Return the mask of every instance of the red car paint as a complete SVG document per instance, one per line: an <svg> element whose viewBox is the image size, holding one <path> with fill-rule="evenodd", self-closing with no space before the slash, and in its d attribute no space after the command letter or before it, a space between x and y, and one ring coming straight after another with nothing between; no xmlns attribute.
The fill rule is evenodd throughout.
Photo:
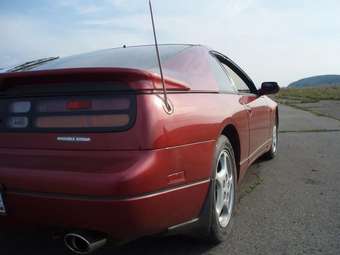
<svg viewBox="0 0 340 255"><path fill-rule="evenodd" d="M217 83L206 58L211 57L208 49L200 46L193 46L162 63L166 70L171 70L175 77L168 74L166 80L169 99L175 111L170 114L165 111L159 75L147 70L101 66L6 73L0 74L0 97L22 98L20 94L6 92L15 87L22 91L27 84L37 88L67 83L71 86L82 86L84 81L103 85L109 82L125 83L126 88L136 94L137 110L135 123L129 130L118 132L61 133L13 132L0 132L0 183L5 188L2 192L7 212L5 216L0 216L0 228L27 229L35 227L50 227L60 229L80 229L93 230L106 233L116 240L125 240L165 231L169 228L199 217L209 188L215 144L220 135L230 128L236 131L239 148L235 148L239 174L239 183L252 162L271 148L271 131L276 119L277 104L267 97L249 93L220 93ZM82 143L73 143L61 142L56 139L62 136L78 136L90 138L90 142ZM202 61L194 62L199 57ZM33 95L38 97L47 95Z"/></svg>

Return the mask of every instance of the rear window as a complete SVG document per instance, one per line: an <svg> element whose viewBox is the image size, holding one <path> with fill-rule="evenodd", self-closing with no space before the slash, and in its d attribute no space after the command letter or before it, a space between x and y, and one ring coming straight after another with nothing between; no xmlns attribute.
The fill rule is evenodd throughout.
<svg viewBox="0 0 340 255"><path fill-rule="evenodd" d="M221 92L234 93L235 91L233 84L231 80L228 76L224 69L223 69L221 64L219 60L215 57L214 56L210 56L209 58L211 67L211 69L215 77L217 83L218 83L220 93Z"/></svg>
<svg viewBox="0 0 340 255"><path fill-rule="evenodd" d="M109 49L78 55L57 59L37 66L31 69L32 71L41 70L57 69L76 68L101 67L118 67L122 68L145 69L153 69L158 66L155 48L155 46L152 45L148 46L141 46L122 48ZM191 46L185 45L160 45L161 62L164 62L170 58L178 54Z"/></svg>

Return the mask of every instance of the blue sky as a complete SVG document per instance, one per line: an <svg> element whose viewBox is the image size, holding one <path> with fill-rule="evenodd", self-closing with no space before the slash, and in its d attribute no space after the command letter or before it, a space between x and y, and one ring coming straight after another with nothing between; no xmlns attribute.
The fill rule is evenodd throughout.
<svg viewBox="0 0 340 255"><path fill-rule="evenodd" d="M207 45L224 53L233 59L248 72L257 84L266 80L277 80L284 86L295 80L309 76L323 74L340 74L340 0L288 0L284 1L262 0L153 0L160 43L198 43ZM0 0L0 67L10 66L25 61L48 56L65 56L105 48L120 46L124 44L131 45L153 43L147 4L147 0L32 0L28 1L12 0Z"/></svg>

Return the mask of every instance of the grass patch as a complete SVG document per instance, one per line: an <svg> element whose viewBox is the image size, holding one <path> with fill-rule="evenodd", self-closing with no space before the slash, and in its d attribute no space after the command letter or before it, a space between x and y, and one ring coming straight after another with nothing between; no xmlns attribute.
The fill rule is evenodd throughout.
<svg viewBox="0 0 340 255"><path fill-rule="evenodd" d="M297 103L315 103L320 101L321 100L340 100L340 87L325 87L321 88L305 88L301 89L291 88L285 88L281 89L279 93L273 97L279 102L284 103L287 101L289 101L294 104Z"/></svg>

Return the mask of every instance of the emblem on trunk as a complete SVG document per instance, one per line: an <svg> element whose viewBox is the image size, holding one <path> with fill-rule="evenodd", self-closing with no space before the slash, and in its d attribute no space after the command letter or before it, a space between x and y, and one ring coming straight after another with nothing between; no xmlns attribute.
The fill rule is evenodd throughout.
<svg viewBox="0 0 340 255"><path fill-rule="evenodd" d="M57 141L64 142L79 142L77 143L84 142L90 142L91 140L91 138L87 137L77 137L72 136L68 137L57 137Z"/></svg>

